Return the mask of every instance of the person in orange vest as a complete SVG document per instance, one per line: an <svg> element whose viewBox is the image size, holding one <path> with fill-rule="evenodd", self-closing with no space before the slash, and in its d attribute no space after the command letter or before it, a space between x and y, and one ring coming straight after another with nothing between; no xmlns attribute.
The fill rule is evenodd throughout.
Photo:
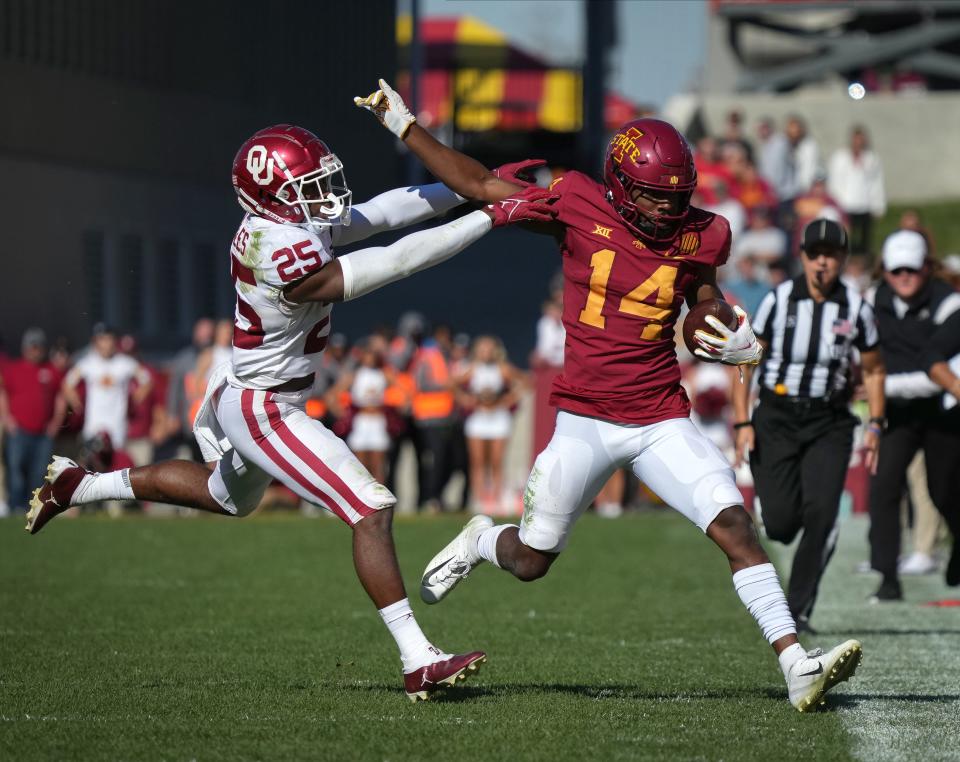
<svg viewBox="0 0 960 762"><path fill-rule="evenodd" d="M394 377L385 395L385 402L394 414L392 418L394 431L389 452L385 485L391 492L396 492L397 461L404 444L409 441L414 448L417 465L417 488L418 496L423 494L424 490L420 480L422 470L420 466L421 456L419 439L415 435L412 407L412 403L415 392L415 383L411 373L413 362L426 330L426 319L418 312L411 311L403 314L398 321L396 334L390 341L386 357L388 366L394 370Z"/></svg>
<svg viewBox="0 0 960 762"><path fill-rule="evenodd" d="M415 384L415 390L412 402L412 414L416 440L419 444L420 458L420 485L419 502L420 510L431 513L442 511L442 491L448 475L447 466L454 415L454 398L452 381L447 361L440 347L432 337L422 341L413 358L410 371Z"/></svg>

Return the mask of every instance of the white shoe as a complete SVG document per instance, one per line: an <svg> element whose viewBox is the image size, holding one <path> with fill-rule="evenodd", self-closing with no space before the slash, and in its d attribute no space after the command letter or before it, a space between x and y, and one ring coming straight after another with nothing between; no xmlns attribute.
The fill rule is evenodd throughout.
<svg viewBox="0 0 960 762"><path fill-rule="evenodd" d="M907 557L901 560L898 566L898 570L901 575L923 575L933 573L937 571L938 567L937 561L931 556L927 554L919 552L913 552Z"/></svg>
<svg viewBox="0 0 960 762"><path fill-rule="evenodd" d="M623 513L623 508L621 504L614 502L609 502L607 503L598 503L595 508L596 515L603 518L614 519L621 517Z"/></svg>
<svg viewBox="0 0 960 762"><path fill-rule="evenodd" d="M851 639L834 648L825 654L819 649L807 652L806 657L798 660L790 669L787 676L787 683L790 702L801 712L806 712L823 703L823 698L827 691L839 683L847 680L853 676L862 659L862 648L859 641Z"/></svg>
<svg viewBox="0 0 960 762"><path fill-rule="evenodd" d="M472 518L452 541L428 563L421 580L420 594L423 601L429 604L438 603L483 560L477 551L477 539L480 533L494 525L493 519L484 515L479 515Z"/></svg>

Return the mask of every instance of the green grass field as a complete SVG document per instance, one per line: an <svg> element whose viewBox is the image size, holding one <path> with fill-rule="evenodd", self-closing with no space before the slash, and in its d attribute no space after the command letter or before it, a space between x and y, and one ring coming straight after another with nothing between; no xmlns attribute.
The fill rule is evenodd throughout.
<svg viewBox="0 0 960 762"><path fill-rule="evenodd" d="M899 218L905 210L910 209L919 211L923 225L931 234L935 244L937 256L942 258L947 255L960 253L960 199L936 202L926 202L915 204L892 204L885 215L877 224L874 233L874 252L880 252L884 237L899 228Z"/></svg>
<svg viewBox="0 0 960 762"><path fill-rule="evenodd" d="M246 520L59 519L35 538L23 533L18 519L0 520L0 758L7 760L476 759L489 760L564 759L762 760L785 759L956 759L960 741L960 613L905 604L879 609L862 603L874 581L848 573L863 552L863 526L852 528L824 588L820 617L826 643L861 632L866 654L860 677L836 690L826 712L802 716L790 707L775 659L736 597L723 559L696 529L672 514L645 514L607 523L588 516L578 527L568 551L545 580L525 586L490 568L481 568L447 601L435 608L413 603L421 624L436 643L449 650L485 648L490 661L474 681L432 702L412 705L402 692L394 646L352 573L348 530L333 520L264 515ZM397 521L397 543L412 596L422 565L458 529L459 518ZM938 579L908 580L907 595L919 600L947 594Z"/></svg>

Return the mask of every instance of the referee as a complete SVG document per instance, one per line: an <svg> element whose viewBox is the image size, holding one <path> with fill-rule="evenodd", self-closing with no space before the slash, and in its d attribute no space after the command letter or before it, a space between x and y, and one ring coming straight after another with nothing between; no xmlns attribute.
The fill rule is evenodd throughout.
<svg viewBox="0 0 960 762"><path fill-rule="evenodd" d="M849 412L848 402L852 393L851 368L859 350L871 419L864 437L868 470L876 469L879 441L884 425L884 368L878 345L878 333L873 311L856 289L839 280L848 254L848 235L842 226L832 220L818 219L808 224L802 233L803 274L779 285L763 299L752 322L765 353L759 369L759 403L750 417L750 379L734 384L733 397L736 437L736 466L742 462L747 451L767 536L788 544L803 530L790 573L787 599L800 631L813 632L809 622L821 577L836 544L836 521L858 419Z"/></svg>

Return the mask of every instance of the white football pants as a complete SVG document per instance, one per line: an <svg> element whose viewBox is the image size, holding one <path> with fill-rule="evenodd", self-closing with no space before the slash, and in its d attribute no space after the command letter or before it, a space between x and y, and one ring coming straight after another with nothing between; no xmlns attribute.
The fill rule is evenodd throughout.
<svg viewBox="0 0 960 762"><path fill-rule="evenodd" d="M716 446L700 432L688 418L677 418L645 426L620 424L559 411L554 436L537 458L530 474L524 496L524 512L520 528L520 540L529 547L546 552L560 552L566 546L570 530L615 470L629 465L637 477L670 506L684 515L704 531L724 508L743 504L743 498L736 485L733 470Z"/></svg>
<svg viewBox="0 0 960 762"><path fill-rule="evenodd" d="M232 447L219 462L207 483L211 494L220 505L234 515L246 515L256 508L271 481L276 479L307 501L327 508L351 526L366 516L396 503L396 498L367 471L342 440L337 437L318 421L309 417L304 409L310 390L284 394L237 388L226 385L217 402L217 418Z"/></svg>

